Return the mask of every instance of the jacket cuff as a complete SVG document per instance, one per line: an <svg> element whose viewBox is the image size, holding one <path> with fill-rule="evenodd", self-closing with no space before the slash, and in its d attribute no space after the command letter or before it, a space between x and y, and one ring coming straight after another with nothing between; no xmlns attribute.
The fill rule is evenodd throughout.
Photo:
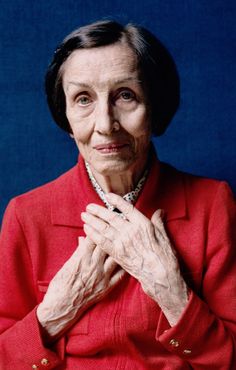
<svg viewBox="0 0 236 370"><path fill-rule="evenodd" d="M190 292L188 303L178 322L175 326L170 327L163 313L161 314L156 333L156 340L160 342L168 351L178 356L184 360L198 364L202 364L206 359L206 352L207 354L209 363L217 363L222 361L221 354L222 356L221 349L229 344L229 334L225 328L222 321L218 319L210 310L207 304L200 299L193 291Z"/></svg>
<svg viewBox="0 0 236 370"><path fill-rule="evenodd" d="M23 320L19 321L12 327L2 334L3 352L3 357L0 361L0 364L5 366L4 369L10 369L15 368L20 370L35 369L39 370L52 369L61 364L62 364L64 358L65 344L64 338L62 338L49 348L45 347L41 334L41 328L36 315L36 306Z"/></svg>

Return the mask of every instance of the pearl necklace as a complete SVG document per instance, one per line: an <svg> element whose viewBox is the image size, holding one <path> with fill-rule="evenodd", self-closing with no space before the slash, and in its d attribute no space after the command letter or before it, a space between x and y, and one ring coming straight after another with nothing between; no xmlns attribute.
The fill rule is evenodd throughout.
<svg viewBox="0 0 236 370"><path fill-rule="evenodd" d="M101 187L100 186L97 182L93 175L88 163L86 161L85 163L86 169L90 180L95 190L100 198L108 209L113 211L117 209L109 203L106 199L105 194ZM149 170L145 170L144 174L140 180L139 181L135 189L135 190L132 191L124 195L123 199L134 205L142 189L147 177L148 171Z"/></svg>

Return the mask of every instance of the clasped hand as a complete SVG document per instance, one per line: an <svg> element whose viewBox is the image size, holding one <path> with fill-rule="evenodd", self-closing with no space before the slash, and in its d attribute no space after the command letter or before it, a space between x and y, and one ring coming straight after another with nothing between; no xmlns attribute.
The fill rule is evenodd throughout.
<svg viewBox="0 0 236 370"><path fill-rule="evenodd" d="M166 233L161 217L161 210L157 210L150 220L129 203L119 196L114 194L108 194L107 198L110 204L119 209L124 217L101 206L94 204L89 204L81 216L84 223L84 229L86 237L80 237L78 247L57 273L51 281L43 300L37 308L37 317L45 332L54 338L70 328L90 306L102 299L115 287L127 272L139 281L145 293L149 296L160 306L171 326L175 325L187 303L187 287L180 273L178 262Z"/></svg>
<svg viewBox="0 0 236 370"><path fill-rule="evenodd" d="M144 291L159 304L171 325L174 325L178 320L187 303L187 287L180 273L179 266L175 253L167 236L161 217L161 209L155 212L150 220L140 212L132 205L116 194L107 194L107 201L121 211L124 217L101 206L94 204L89 204L86 209L86 212L81 215L85 223L84 230L87 236L99 247L111 257L127 272L138 280L141 284Z"/></svg>

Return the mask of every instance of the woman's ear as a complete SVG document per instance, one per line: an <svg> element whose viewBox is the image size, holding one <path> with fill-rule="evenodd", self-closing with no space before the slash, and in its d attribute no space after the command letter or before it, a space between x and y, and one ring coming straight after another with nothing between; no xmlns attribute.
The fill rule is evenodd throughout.
<svg viewBox="0 0 236 370"><path fill-rule="evenodd" d="M71 133L68 135L73 139L74 139L74 135Z"/></svg>

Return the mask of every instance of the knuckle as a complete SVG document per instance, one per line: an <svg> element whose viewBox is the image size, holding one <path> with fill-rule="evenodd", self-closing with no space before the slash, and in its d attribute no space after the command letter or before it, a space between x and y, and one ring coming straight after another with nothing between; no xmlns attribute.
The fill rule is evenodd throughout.
<svg viewBox="0 0 236 370"><path fill-rule="evenodd" d="M120 217L116 215L115 212L110 212L108 218L107 219L109 223L112 223L117 220L117 217Z"/></svg>
<svg viewBox="0 0 236 370"><path fill-rule="evenodd" d="M123 213L126 217L127 216L133 213L134 208L133 204L126 202L126 203L123 207Z"/></svg>
<svg viewBox="0 0 236 370"><path fill-rule="evenodd" d="M106 235L101 235L100 238L98 246L101 248L104 248L106 245L106 240L107 240L105 236Z"/></svg>
<svg viewBox="0 0 236 370"><path fill-rule="evenodd" d="M109 227L109 224L105 223L103 225L102 223L101 231L104 233L106 233Z"/></svg>

